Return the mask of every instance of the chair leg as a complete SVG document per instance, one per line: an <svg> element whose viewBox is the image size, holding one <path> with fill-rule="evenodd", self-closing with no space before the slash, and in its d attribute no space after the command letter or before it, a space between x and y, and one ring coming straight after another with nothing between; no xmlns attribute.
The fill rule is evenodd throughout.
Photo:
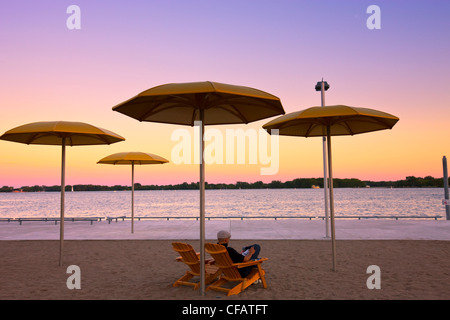
<svg viewBox="0 0 450 320"><path fill-rule="evenodd" d="M221 288L222 285L228 282L229 281L223 278L219 278L219 279L207 287L206 290L207 291L211 289L214 290L223 291L227 291L227 289L223 288Z"/></svg>
<svg viewBox="0 0 450 320"><path fill-rule="evenodd" d="M207 272L206 277L205 281L207 285L208 284L212 282L218 277L219 277L222 272L219 269L216 273L212 273L208 274Z"/></svg>
<svg viewBox="0 0 450 320"><path fill-rule="evenodd" d="M257 280L260 278L259 273L255 270L256 271L252 271L252 273L245 278L244 278L242 282L238 282L240 283L228 291L227 296L233 295L234 294L238 294L243 291L251 285Z"/></svg>
<svg viewBox="0 0 450 320"><path fill-rule="evenodd" d="M175 287L182 285L186 282L187 282L194 276L191 273L187 272L186 273L186 274L175 282L173 285Z"/></svg>
<svg viewBox="0 0 450 320"><path fill-rule="evenodd" d="M262 269L261 264L259 264L257 265L258 269L258 272L262 281L263 287L263 288L267 288L267 283L265 277L265 271Z"/></svg>
<svg viewBox="0 0 450 320"><path fill-rule="evenodd" d="M227 296L238 294L244 290L245 290L244 283L245 282L240 282L239 284L229 290L228 289Z"/></svg>

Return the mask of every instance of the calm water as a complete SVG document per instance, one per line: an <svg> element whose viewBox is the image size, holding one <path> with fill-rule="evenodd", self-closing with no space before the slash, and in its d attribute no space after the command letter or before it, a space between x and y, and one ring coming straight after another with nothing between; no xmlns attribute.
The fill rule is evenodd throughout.
<svg viewBox="0 0 450 320"><path fill-rule="evenodd" d="M323 189L263 189L261 190L206 190L206 216L301 216L324 216L324 194ZM404 189L370 188L350 189L335 189L335 216L356 215L414 215L427 216L438 215L445 216L445 210L442 202L444 191L439 188L420 188ZM159 216L163 217L182 216L198 216L199 210L199 190L177 190L175 191L135 191L135 216ZM82 217L131 216L131 191L110 192L66 192L65 211L65 217ZM0 217L10 218L19 217L59 217L60 207L60 192L47 192L45 193L0 193Z"/></svg>

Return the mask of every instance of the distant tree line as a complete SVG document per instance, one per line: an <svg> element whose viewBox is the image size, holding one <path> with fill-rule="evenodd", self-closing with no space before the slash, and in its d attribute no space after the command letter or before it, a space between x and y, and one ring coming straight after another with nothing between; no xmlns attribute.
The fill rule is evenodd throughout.
<svg viewBox="0 0 450 320"><path fill-rule="evenodd" d="M409 176L404 180L392 181L363 181L354 178L350 179L333 179L333 184L334 188L353 188L376 187L391 187L396 188L419 187L443 187L443 179L429 176L423 178L419 177ZM267 183L260 181L251 183L239 181L233 184L219 183L214 184L205 182L205 189L269 189L292 188L313 188L314 185L323 189L323 178L298 178L293 180L284 182L277 180ZM142 185L139 183L135 183L135 190L199 190L199 182L185 183L172 185ZM118 191L131 190L131 186L113 185L115 186L94 185L90 184L86 185L67 185L64 191L71 191L73 186L73 191ZM15 188L6 186L0 187L0 192L60 192L60 185L50 186L36 186L24 186L20 188Z"/></svg>
<svg viewBox="0 0 450 320"><path fill-rule="evenodd" d="M443 178L436 178L429 176L423 178L419 177L409 176L404 180L392 181L383 181L375 182L367 181L366 183L371 187L392 187L396 188L413 187L444 187L444 182ZM449 181L450 184L450 178Z"/></svg>

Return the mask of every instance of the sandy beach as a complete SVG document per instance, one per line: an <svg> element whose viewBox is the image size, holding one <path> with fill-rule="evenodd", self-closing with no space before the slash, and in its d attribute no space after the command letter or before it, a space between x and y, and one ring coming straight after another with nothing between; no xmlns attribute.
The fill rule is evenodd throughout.
<svg viewBox="0 0 450 320"><path fill-rule="evenodd" d="M217 300L355 300L359 299L372 300L411 300L450 299L450 242L431 240L337 240L337 272L331 270L330 242L323 240L254 240L262 246L261 256L270 258L263 264L269 288L265 289L260 284L251 286L238 296L227 297L221 292L208 291L203 298L189 287L172 287L173 282L183 275L188 268L183 264L175 261L177 255L172 249L170 240L65 240L64 263L62 267L58 266L58 254L59 242L54 240L0 240L0 267L1 273L0 300L34 299L57 300L108 300L112 299L155 300L196 300L200 299ZM66 283L70 274L66 273L68 265L79 265L81 273L81 289L68 290ZM380 289L368 289L366 281L370 275L366 273L369 265L380 266ZM249 244L249 240L232 240L231 245L236 248ZM185 240L197 250L200 243L195 240Z"/></svg>

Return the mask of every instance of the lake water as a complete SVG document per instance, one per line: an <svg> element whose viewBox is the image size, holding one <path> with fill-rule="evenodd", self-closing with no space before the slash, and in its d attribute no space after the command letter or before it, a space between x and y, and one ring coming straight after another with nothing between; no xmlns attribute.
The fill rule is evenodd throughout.
<svg viewBox="0 0 450 320"><path fill-rule="evenodd" d="M257 216L317 216L322 217L324 213L324 189L242 189L240 190L206 190L206 217ZM340 188L334 189L335 203L335 216L357 215L362 216L369 215L390 216L429 216L440 215L445 217L445 209L441 202L444 197L444 190L440 188L410 188L400 189L378 188L362 188L356 189ZM135 191L135 217L142 216L153 216L164 217L187 216L196 217L199 213L199 190L172 190L170 191ZM131 191L105 192L92 192L66 192L65 211L65 217L100 217L131 216ZM46 192L44 193L0 193L0 217L4 218L33 217L59 217L60 207L60 192Z"/></svg>

